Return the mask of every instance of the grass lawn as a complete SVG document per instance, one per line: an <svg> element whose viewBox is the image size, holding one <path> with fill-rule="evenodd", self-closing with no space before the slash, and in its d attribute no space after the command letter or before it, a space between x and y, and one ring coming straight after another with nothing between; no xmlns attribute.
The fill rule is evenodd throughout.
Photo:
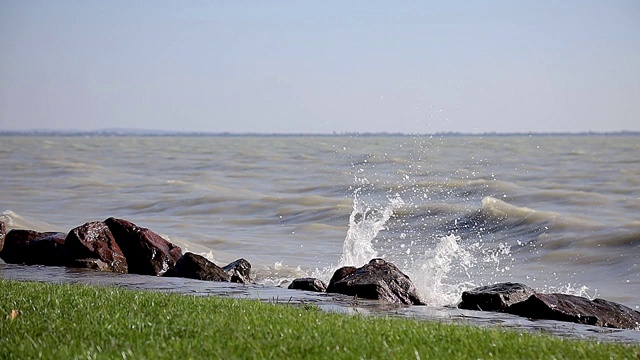
<svg viewBox="0 0 640 360"><path fill-rule="evenodd" d="M326 313L313 307L281 305L217 297L199 297L152 292L134 291L110 287L9 281L0 280L0 359L91 359L95 358L116 359L233 359L237 358L262 359L482 359L640 359L640 346L562 339L550 336L522 333L512 330L493 329L398 318L357 316Z"/></svg>

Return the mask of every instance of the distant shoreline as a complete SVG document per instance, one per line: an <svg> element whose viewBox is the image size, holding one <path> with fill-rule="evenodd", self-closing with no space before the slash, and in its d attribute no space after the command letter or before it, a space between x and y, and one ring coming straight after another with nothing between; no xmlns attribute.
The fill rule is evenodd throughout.
<svg viewBox="0 0 640 360"><path fill-rule="evenodd" d="M422 133L362 132L304 133L254 133L248 132L244 133L224 132L193 132L123 129L106 129L102 130L85 131L73 130L31 130L9 131L0 131L0 136L6 137L11 136L67 137L166 137L390 137L423 137L427 136L440 137L503 137L526 136L536 137L599 136L605 137L616 136L640 136L640 131L596 132L513 132L498 133L496 132L474 133L452 132Z"/></svg>

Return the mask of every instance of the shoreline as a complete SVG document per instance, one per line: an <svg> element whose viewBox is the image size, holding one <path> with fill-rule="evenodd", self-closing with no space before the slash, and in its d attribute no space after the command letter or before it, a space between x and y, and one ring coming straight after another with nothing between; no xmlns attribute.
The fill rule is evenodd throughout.
<svg viewBox="0 0 640 360"><path fill-rule="evenodd" d="M75 284L122 288L126 290L171 293L201 297L219 297L296 305L313 305L324 312L379 317L395 317L422 321L474 326L485 329L493 329L497 328L536 334L543 333L561 339L586 340L631 344L640 344L640 331L607 328L549 320L533 320L500 312L462 310L452 307L410 306L402 306L386 304L375 300L359 299L345 295L292 290L281 287L264 285L206 281L182 278L169 278L129 274L120 274L83 269L47 266L32 266L8 264L0 264L0 280L38 282L60 284Z"/></svg>
<svg viewBox="0 0 640 360"><path fill-rule="evenodd" d="M349 316L322 312L312 305L289 306L279 303L211 297L188 296L75 284L52 284L0 280L0 330L8 336L0 344L0 352L14 358L30 358L46 353L47 358L87 357L92 358L174 358L178 356L198 358L344 358L502 358L637 358L640 354L640 347L636 344L603 343L592 340L561 339L547 334L521 332L498 327L489 329L472 326L391 317Z"/></svg>

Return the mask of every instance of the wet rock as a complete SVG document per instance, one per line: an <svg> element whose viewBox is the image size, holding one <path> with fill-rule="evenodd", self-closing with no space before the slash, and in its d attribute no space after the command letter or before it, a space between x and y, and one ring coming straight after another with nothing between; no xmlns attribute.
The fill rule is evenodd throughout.
<svg viewBox="0 0 640 360"><path fill-rule="evenodd" d="M462 302L457 306L461 309L489 311L505 311L509 306L527 299L536 292L531 288L523 284L509 282L479 287L469 291L462 292Z"/></svg>
<svg viewBox="0 0 640 360"><path fill-rule="evenodd" d="M111 232L106 224L100 221L86 223L71 230L66 237L65 244L74 259L92 258L101 260L104 266L92 261L89 268L107 271L125 273L129 272L126 259L122 251L116 242ZM72 266L86 267L87 262L80 262L69 264Z"/></svg>
<svg viewBox="0 0 640 360"><path fill-rule="evenodd" d="M245 284L250 282L251 265L246 259L241 258L223 267L225 272L230 275L230 281L232 282L241 283Z"/></svg>
<svg viewBox="0 0 640 360"><path fill-rule="evenodd" d="M4 242L6 233L6 229L5 224L4 222L0 221L0 250L1 252L4 245Z"/></svg>
<svg viewBox="0 0 640 360"><path fill-rule="evenodd" d="M393 264L381 259L373 259L368 264L356 269L352 273L350 268L343 270L344 268L339 269L340 274L334 274L333 278L342 278L330 284L326 292L333 292L362 298L383 300L385 302L397 304L409 304L422 305L423 303L419 298L416 288L407 275L403 273ZM343 277L341 277L345 274L349 274Z"/></svg>
<svg viewBox="0 0 640 360"><path fill-rule="evenodd" d="M316 278L299 278L294 280L288 287L288 289L304 290L308 291L319 292L325 292L327 288L326 284L322 281Z"/></svg>
<svg viewBox="0 0 640 360"><path fill-rule="evenodd" d="M76 268L82 268L103 271L113 271L110 265L99 259L95 258L85 258L83 259L74 259L70 261L69 266Z"/></svg>
<svg viewBox="0 0 640 360"><path fill-rule="evenodd" d="M601 299L590 300L586 298L572 295L555 294L533 294L527 300L510 306L507 311L512 314L535 319L543 319L554 320L600 326L605 327L627 329L640 329L640 312L639 312L620 304Z"/></svg>
<svg viewBox="0 0 640 360"><path fill-rule="evenodd" d="M56 232L39 232L31 230L13 229L5 235L3 248L0 252L0 256L6 263L32 265L66 266L69 260L68 253L64 243L67 234Z"/></svg>
<svg viewBox="0 0 640 360"><path fill-rule="evenodd" d="M331 279L330 280L326 290L328 292L335 292L334 287L335 283L339 281L356 272L356 267L352 266L346 266L340 268L335 271Z"/></svg>
<svg viewBox="0 0 640 360"><path fill-rule="evenodd" d="M127 261L129 273L160 276L175 266L177 260L181 258L182 252L181 248L169 242L154 232L146 228L140 227L126 220L111 217L103 221L108 227Z"/></svg>
<svg viewBox="0 0 640 360"><path fill-rule="evenodd" d="M199 280L216 281L230 281L231 277L227 272L202 256L193 253L187 252L179 259L173 269L165 274L165 276L190 278Z"/></svg>

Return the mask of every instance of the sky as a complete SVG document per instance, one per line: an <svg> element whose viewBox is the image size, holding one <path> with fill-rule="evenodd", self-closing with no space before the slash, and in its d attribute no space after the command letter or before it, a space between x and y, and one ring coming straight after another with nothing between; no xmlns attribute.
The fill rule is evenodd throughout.
<svg viewBox="0 0 640 360"><path fill-rule="evenodd" d="M322 1L60 1L5 0L0 3L0 130L56 129L60 130L135 129L179 131L253 133L315 133L372 132L433 133L640 131L640 1Z"/></svg>

